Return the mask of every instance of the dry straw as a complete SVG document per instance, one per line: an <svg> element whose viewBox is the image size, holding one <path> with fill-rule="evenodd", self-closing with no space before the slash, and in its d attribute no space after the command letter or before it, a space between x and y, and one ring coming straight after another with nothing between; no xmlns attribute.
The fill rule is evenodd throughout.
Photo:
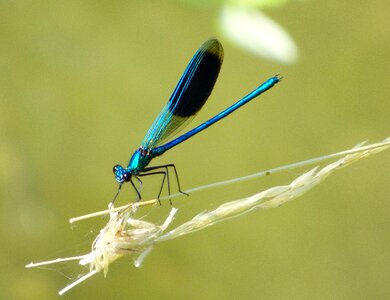
<svg viewBox="0 0 390 300"><path fill-rule="evenodd" d="M190 220L168 231L167 230L178 210L176 208L172 208L164 223L160 225L138 219L133 218L135 212L139 206L156 204L157 200L144 201L139 203L71 219L72 222L103 214L110 213L110 219L93 242L91 252L81 256L66 258L59 258L54 260L27 264L27 268L35 267L72 260L78 260L81 265L89 265L90 271L63 289L58 293L61 295L102 270L106 276L110 263L127 254L133 254L137 256L134 263L138 268L146 256L152 249L155 244L197 231L225 220L236 217L256 209L274 208L294 199L303 194L324 180L334 171L351 164L361 159L384 150L390 146L390 137L382 142L365 146L359 144L352 149L281 167L240 178L199 187L185 192L191 193L216 186L229 184L307 165L338 157L342 158L322 168L316 167L298 177L287 185L273 187L249 197L224 203L215 209L199 213ZM170 198L177 196L173 194Z"/></svg>

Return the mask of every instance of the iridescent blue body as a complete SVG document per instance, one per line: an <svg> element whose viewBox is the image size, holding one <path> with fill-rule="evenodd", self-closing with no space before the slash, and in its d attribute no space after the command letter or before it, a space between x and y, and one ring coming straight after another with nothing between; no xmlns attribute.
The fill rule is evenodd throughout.
<svg viewBox="0 0 390 300"><path fill-rule="evenodd" d="M137 193L139 199L142 197L131 179L134 177L141 183L140 177L155 174L163 175L163 180L158 197L160 196L165 179L167 176L168 186L168 191L170 194L168 168L173 168L178 185L179 191L183 193L181 190L175 166L172 164L160 166L148 167L149 164L154 157L162 155L168 150L207 128L217 122L270 88L280 81L280 77L276 76L270 78L250 93L231 106L207 121L184 134L164 144L166 140L179 132L200 110L208 98L213 88L219 73L223 59L223 48L217 39L210 39L203 44L195 54L184 72L168 102L154 122L148 131L142 142L140 147L134 152L126 168L119 165L114 166L113 170L116 180L120 183L118 194L123 182L130 181Z"/></svg>

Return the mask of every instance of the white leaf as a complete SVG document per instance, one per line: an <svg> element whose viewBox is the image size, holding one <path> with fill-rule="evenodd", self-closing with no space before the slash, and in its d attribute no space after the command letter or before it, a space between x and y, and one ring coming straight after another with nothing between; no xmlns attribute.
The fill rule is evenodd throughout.
<svg viewBox="0 0 390 300"><path fill-rule="evenodd" d="M237 6L229 4L222 7L219 23L222 32L233 42L242 48L256 55L285 64L295 63L298 59L298 49L293 40L283 27L278 24L258 10L251 7Z"/></svg>

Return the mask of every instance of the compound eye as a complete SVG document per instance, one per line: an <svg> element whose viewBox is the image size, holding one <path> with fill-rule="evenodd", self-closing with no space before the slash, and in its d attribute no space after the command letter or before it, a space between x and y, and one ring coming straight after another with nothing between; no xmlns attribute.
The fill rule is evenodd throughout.
<svg viewBox="0 0 390 300"><path fill-rule="evenodd" d="M130 182L130 177L131 177L129 173L124 173L123 176L124 181L128 182L129 180Z"/></svg>
<svg viewBox="0 0 390 300"><path fill-rule="evenodd" d="M120 165L115 165L113 168L113 173L116 174L120 168Z"/></svg>

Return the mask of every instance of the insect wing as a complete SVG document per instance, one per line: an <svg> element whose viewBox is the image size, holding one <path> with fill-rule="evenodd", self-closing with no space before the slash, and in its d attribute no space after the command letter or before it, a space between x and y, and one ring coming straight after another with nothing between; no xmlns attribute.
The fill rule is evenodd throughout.
<svg viewBox="0 0 390 300"><path fill-rule="evenodd" d="M217 39L210 39L203 44L195 54L184 72L177 85L168 102L152 125L148 131L141 144L144 149L152 149L160 145L169 138L176 134L188 124L202 107L208 98L213 88L218 76L223 60L223 48Z"/></svg>

